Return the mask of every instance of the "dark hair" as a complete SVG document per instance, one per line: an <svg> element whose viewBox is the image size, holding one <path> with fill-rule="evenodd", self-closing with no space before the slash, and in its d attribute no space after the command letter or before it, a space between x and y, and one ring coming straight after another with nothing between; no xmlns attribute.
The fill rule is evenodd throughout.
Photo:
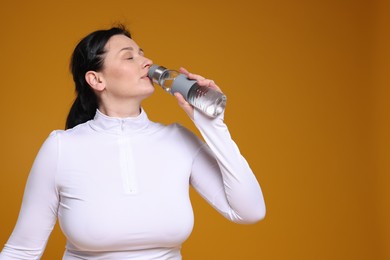
<svg viewBox="0 0 390 260"><path fill-rule="evenodd" d="M91 33L81 40L76 47L71 57L70 68L75 84L75 91L77 95L68 115L66 122L66 129L72 128L77 125L92 119L95 115L98 104L98 100L96 95L85 79L86 72L91 71L99 71L102 69L104 61L104 55L106 51L104 47L110 38L115 35L124 35L131 38L130 32L123 25L119 25L107 30L99 30Z"/></svg>

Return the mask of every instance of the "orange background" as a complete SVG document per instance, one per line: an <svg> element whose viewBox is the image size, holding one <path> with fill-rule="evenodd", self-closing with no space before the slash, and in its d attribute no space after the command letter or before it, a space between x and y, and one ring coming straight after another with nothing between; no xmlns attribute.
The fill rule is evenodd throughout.
<svg viewBox="0 0 390 260"><path fill-rule="evenodd" d="M14 226L18 214L26 178L39 147L52 129L63 129L66 116L74 96L72 79L68 69L69 58L74 47L80 39L93 30L110 27L114 22L122 22L129 26L135 40L155 62L170 68L185 67L189 70L215 80L228 97L226 120L234 139L251 165L262 186L267 206L267 215L264 221L248 226L230 223L217 213L192 190L196 221L193 234L183 246L183 258L187 260L196 259L308 259L390 259L390 250L389 131L390 6L388 1L323 0L317 1L302 0L180 1L131 1L127 0L93 1L20 1L2 0L0 10L1 32L0 50L1 92L0 111L1 115L0 236L0 248L6 242ZM155 94L143 104L151 119L165 123L178 122L196 131L172 97L157 88ZM61 259L66 241L57 226L50 239L43 259Z"/></svg>

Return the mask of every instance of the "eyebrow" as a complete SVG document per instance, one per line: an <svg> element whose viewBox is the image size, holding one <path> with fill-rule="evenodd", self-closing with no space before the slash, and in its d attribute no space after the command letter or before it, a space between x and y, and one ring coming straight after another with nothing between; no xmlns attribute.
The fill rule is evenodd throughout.
<svg viewBox="0 0 390 260"><path fill-rule="evenodd" d="M132 47L126 47L122 48L119 52L120 52L128 50L130 51L134 51L134 48ZM143 49L141 48L140 47L138 51L140 52L143 52Z"/></svg>

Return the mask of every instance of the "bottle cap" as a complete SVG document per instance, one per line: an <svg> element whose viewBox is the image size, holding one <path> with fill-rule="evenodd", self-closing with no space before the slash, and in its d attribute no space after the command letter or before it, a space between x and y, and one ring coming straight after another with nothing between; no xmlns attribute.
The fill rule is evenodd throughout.
<svg viewBox="0 0 390 260"><path fill-rule="evenodd" d="M153 64L149 69L148 73L148 77L154 81L152 82L159 84L159 80L162 74L167 68L164 67L156 64Z"/></svg>

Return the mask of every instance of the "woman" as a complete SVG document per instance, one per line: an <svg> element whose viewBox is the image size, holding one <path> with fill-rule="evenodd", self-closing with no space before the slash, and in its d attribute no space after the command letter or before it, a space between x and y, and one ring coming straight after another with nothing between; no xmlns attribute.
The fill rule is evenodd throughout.
<svg viewBox="0 0 390 260"><path fill-rule="evenodd" d="M187 103L180 94L175 94L179 104L191 118L203 136L207 144L179 124L166 125L150 122L140 103L154 92L154 88L147 74L152 62L145 55L124 27L114 27L108 30L99 30L85 37L76 47L72 57L71 68L76 87L77 97L68 116L65 131L58 130L51 133L40 149L30 173L25 192L21 211L14 231L0 254L0 260L17 259L39 259L42 255L49 236L58 216L61 228L67 239L67 244L63 259L181 259L180 246L190 234L193 226L193 214L189 196L189 185L193 186L212 206L228 219L238 223L255 223L265 216L265 207L260 186L247 163L230 137L222 115L212 119L200 113ZM191 79L196 79L200 85L218 89L214 82L181 69Z"/></svg>

